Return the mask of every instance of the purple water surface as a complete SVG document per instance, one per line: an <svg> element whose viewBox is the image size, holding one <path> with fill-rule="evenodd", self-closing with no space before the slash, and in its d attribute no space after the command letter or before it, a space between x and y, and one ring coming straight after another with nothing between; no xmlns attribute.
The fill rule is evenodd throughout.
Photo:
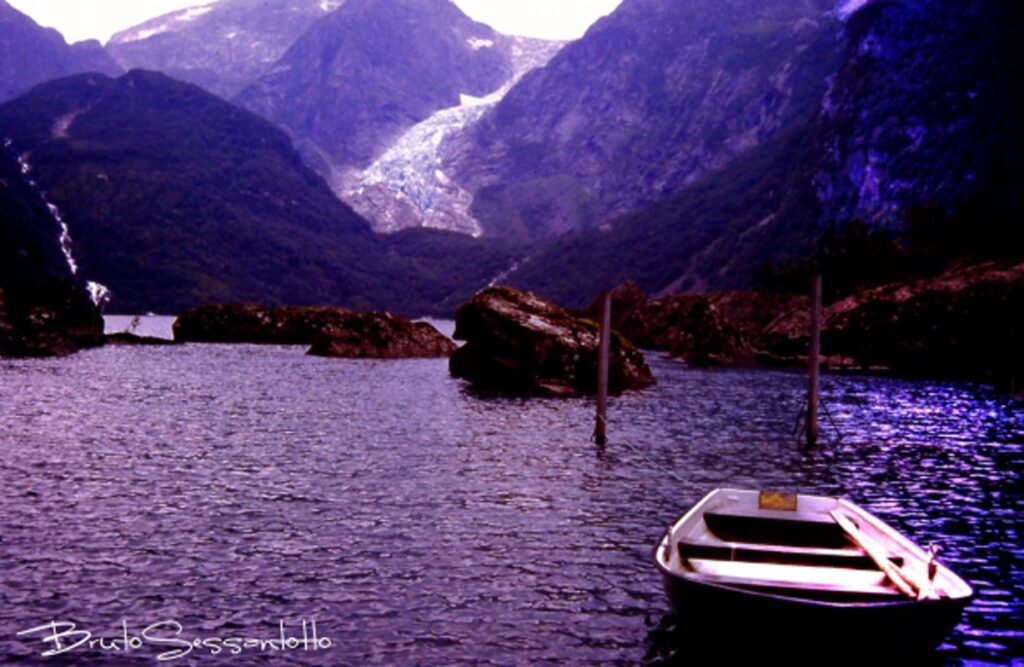
<svg viewBox="0 0 1024 667"><path fill-rule="evenodd" d="M679 658L663 635L668 606L649 552L667 523L715 486L768 487L847 496L922 542L941 542L946 563L972 583L978 593L959 627L934 657L936 663L1009 662L1022 657L1022 452L1024 432L1021 404L980 386L833 375L824 379L825 435L835 426L843 437L806 453L791 437L805 388L802 375L788 372L703 371L648 355L660 383L653 389L611 400L610 445L600 450L591 444L592 404L589 400L522 400L480 394L448 376L446 360L351 361L311 358L295 347L190 345L168 348L105 347L60 360L0 361L0 664L151 664L170 647L151 644L127 651L79 649L45 661L42 632L18 637L17 632L61 620L109 640L165 620L179 622L184 639L277 638L282 621L287 635L301 637L303 620L332 645L215 656L226 664L439 665L658 664ZM180 664L213 658L209 647L198 647Z"/></svg>

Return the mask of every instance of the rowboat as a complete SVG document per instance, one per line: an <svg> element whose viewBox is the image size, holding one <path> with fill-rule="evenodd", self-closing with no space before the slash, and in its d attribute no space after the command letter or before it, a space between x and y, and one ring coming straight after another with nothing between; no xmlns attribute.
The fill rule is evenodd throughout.
<svg viewBox="0 0 1024 667"><path fill-rule="evenodd" d="M731 642L766 648L812 650L817 646L834 652L838 646L846 655L864 653L915 653L935 649L956 625L973 594L970 585L936 560L934 548L926 551L871 514L847 500L802 494L796 495L733 489L713 490L670 526L655 548L654 557L672 607L690 636L706 638L728 636Z"/></svg>

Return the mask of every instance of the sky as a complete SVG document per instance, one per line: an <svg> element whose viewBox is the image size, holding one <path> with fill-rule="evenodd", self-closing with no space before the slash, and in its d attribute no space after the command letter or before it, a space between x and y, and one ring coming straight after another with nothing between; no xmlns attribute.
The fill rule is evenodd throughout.
<svg viewBox="0 0 1024 667"><path fill-rule="evenodd" d="M148 19L179 9L209 3L197 0L8 0L9 4L31 17L40 25L56 28L70 42L93 38L105 43L113 33L132 27ZM488 24L502 33L557 39L574 39L580 37L596 19L611 12L622 0L454 0L466 14L477 20Z"/></svg>

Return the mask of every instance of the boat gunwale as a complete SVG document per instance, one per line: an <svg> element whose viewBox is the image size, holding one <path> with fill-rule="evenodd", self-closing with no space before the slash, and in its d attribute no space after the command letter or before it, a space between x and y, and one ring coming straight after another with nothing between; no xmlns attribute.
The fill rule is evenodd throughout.
<svg viewBox="0 0 1024 667"><path fill-rule="evenodd" d="M936 606L954 604L966 606L974 596L974 589L968 582L940 562L939 567L952 581L965 589L962 594L954 595L947 593L944 597L936 598L841 602L815 599L757 590L710 580L702 574L677 571L670 568L668 562L671 557L664 559L662 555L666 546L671 546L673 529L686 523L705 511L704 507L720 494L735 492L747 494L757 491L721 487L708 492L695 504L672 521L661 534L652 551L653 558L662 575L706 587L753 597L832 609L871 609L931 605ZM855 514L857 518L868 521L875 529L890 537L894 538L898 545L919 557L923 552L916 544L897 530L866 510L844 498L798 494L799 496L835 501L838 506Z"/></svg>

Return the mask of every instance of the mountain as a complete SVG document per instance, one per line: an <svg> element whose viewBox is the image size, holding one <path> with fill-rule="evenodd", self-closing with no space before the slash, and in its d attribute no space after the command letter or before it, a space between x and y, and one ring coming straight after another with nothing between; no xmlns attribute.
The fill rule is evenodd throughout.
<svg viewBox="0 0 1024 667"><path fill-rule="evenodd" d="M791 0L767 3L756 0L626 0L614 13L598 22L582 39L565 47L547 66L528 75L470 131L453 140L443 160L457 183L474 195L473 212L488 234L535 240L581 228L662 199L765 142L820 103L827 76L837 67L835 37L841 25L825 0Z"/></svg>
<svg viewBox="0 0 1024 667"><path fill-rule="evenodd" d="M336 199L321 178L305 167L285 133L265 121L198 88L153 72L133 71L115 80L90 73L48 83L0 107L0 128L68 225L75 240L75 258L85 274L112 288L115 310L177 312L203 303L249 301L269 304L327 304L361 308L389 308L412 314L436 311L436 305L455 291L479 288L509 258L483 244L453 245L444 257L423 257L434 237L415 242L382 239L371 231L366 221Z"/></svg>
<svg viewBox="0 0 1024 667"><path fill-rule="evenodd" d="M1024 97L1019 82L1024 72L1024 49L1019 44L1019 31L1024 28L1024 9L1017 3L965 0L954 3L923 0L877 0L850 17L845 34L847 58L834 77L822 109L823 163L817 182L825 220L864 219L899 228L907 212L924 205L951 211L985 190L984 197L1007 205L1021 200L1021 147L1024 136L1020 121Z"/></svg>
<svg viewBox="0 0 1024 667"><path fill-rule="evenodd" d="M94 71L113 75L121 72L120 68L95 40L68 45L56 30L41 27L30 18L12 7L5 0L0 0L0 102L12 99L36 85L52 79L77 73Z"/></svg>
<svg viewBox="0 0 1024 667"><path fill-rule="evenodd" d="M123 67L161 71L175 78L194 83L222 97L230 98L267 71L287 50L298 37L318 20L341 5L344 0L221 0L214 3L176 11L150 20L114 35L106 48Z"/></svg>
<svg viewBox="0 0 1024 667"><path fill-rule="evenodd" d="M340 193L351 170L366 167L404 131L442 109L459 106L463 95L482 97L499 89L513 72L507 47L491 28L468 19L450 0L349 0L303 34L269 72L235 98L238 103L287 129L306 160L329 178L332 185Z"/></svg>
<svg viewBox="0 0 1024 667"><path fill-rule="evenodd" d="M593 229L574 230L534 251L507 279L511 284L536 290L569 305L583 305L596 290L632 278L649 294L749 287L759 267L796 265L814 257L823 230L859 218L868 229L885 229L902 249L893 255L860 257L862 263L924 254L932 271L953 260L1021 256L1022 166L1020 158L1022 95L1016 83L1024 59L1016 35L1023 26L1019 7L981 1L942 3L925 0L878 0L843 4L834 16L845 20L831 57L827 48L790 61L789 75L814 83L826 62L832 70L808 91L822 90L817 105L808 105L772 137L657 202L606 220Z"/></svg>

